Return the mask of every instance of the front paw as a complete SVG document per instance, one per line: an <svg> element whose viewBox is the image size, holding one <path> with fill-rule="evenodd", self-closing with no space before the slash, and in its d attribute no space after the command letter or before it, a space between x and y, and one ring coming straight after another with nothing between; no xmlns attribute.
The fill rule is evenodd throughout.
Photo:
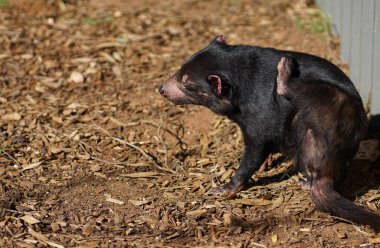
<svg viewBox="0 0 380 248"><path fill-rule="evenodd" d="M210 194L217 196L229 197L233 196L242 190L243 190L244 186L245 185L236 185L231 182L215 188L214 188L209 191Z"/></svg>

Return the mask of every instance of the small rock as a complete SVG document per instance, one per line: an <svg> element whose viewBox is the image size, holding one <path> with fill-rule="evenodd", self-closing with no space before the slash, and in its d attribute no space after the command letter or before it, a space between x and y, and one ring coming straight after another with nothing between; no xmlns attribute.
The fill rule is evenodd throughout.
<svg viewBox="0 0 380 248"><path fill-rule="evenodd" d="M70 76L70 77L68 81L76 83L83 83L84 81L84 76L79 72L73 71Z"/></svg>

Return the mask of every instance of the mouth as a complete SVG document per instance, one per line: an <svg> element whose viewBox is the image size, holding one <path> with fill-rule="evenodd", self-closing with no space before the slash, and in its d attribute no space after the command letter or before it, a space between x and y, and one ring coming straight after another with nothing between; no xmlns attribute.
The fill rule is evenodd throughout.
<svg viewBox="0 0 380 248"><path fill-rule="evenodd" d="M182 90L178 88L178 91L177 89L173 92L169 91L166 89L164 84L160 86L159 86L158 90L161 95L172 102L177 105L181 105L192 104L193 102L191 98L181 91Z"/></svg>
<svg viewBox="0 0 380 248"><path fill-rule="evenodd" d="M162 96L176 104L187 104L191 103L191 100L182 90L180 85L175 78L175 75L174 75L166 81L166 82L159 86L158 90L159 92Z"/></svg>

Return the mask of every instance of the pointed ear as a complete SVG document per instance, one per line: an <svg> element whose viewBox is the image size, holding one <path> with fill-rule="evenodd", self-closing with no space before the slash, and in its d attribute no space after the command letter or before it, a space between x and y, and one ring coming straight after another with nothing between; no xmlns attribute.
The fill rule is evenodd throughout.
<svg viewBox="0 0 380 248"><path fill-rule="evenodd" d="M220 95L222 94L222 82L220 77L216 75L209 75L208 77L208 81L212 87L216 90L217 94Z"/></svg>
<svg viewBox="0 0 380 248"><path fill-rule="evenodd" d="M225 36L220 34L216 36L215 37L213 41L215 41L220 43L227 44L227 40Z"/></svg>

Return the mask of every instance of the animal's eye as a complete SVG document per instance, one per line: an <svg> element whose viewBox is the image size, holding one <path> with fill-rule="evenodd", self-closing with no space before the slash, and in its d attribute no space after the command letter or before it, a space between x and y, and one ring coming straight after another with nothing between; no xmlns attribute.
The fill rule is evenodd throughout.
<svg viewBox="0 0 380 248"><path fill-rule="evenodd" d="M188 80L184 81L182 81L183 86L185 87L189 87L193 84Z"/></svg>
<svg viewBox="0 0 380 248"><path fill-rule="evenodd" d="M181 81L183 86L185 87L189 87L193 84L192 83L189 78L187 74L186 74L182 77Z"/></svg>

